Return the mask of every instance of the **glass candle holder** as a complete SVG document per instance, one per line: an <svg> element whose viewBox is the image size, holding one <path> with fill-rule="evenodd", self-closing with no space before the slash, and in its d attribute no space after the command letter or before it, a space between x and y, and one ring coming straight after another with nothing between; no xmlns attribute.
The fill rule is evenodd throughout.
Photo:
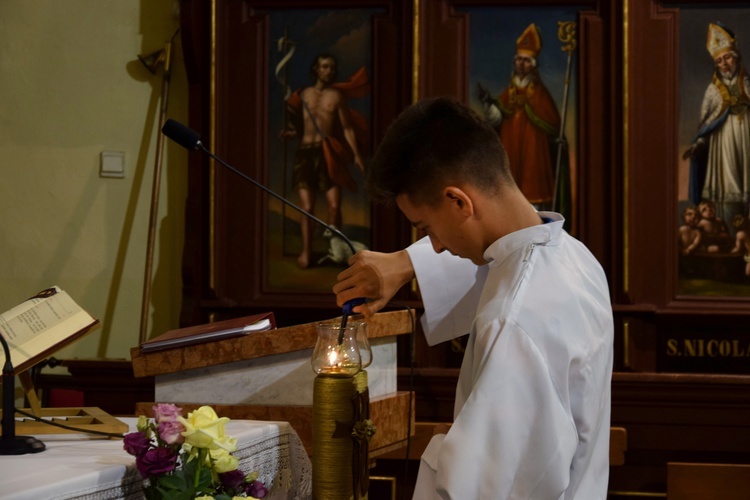
<svg viewBox="0 0 750 500"><path fill-rule="evenodd" d="M327 323L318 325L318 335L311 362L313 370L316 374L323 375L345 377L353 376L360 371L362 366L360 352L357 344L356 335L359 328L356 323L351 323L342 329L340 324Z"/></svg>
<svg viewBox="0 0 750 500"><path fill-rule="evenodd" d="M360 354L362 370L367 367L372 363L373 358L372 349L367 336L367 326L366 322L356 322L352 324L357 325L356 339Z"/></svg>

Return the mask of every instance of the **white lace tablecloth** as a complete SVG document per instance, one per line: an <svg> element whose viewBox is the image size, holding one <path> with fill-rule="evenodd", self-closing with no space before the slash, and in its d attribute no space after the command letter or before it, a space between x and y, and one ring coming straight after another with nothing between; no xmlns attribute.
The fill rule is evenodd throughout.
<svg viewBox="0 0 750 500"><path fill-rule="evenodd" d="M18 456L0 456L0 498L24 500L33 499L136 499L143 498L141 491L142 480L135 467L134 458L123 450L122 440L90 438L85 435L60 434L36 436L47 446L43 452ZM288 422L278 422L232 420L227 424L226 433L238 439L238 448L234 455L240 460L240 469L246 472L258 471L260 480L270 489L269 499L309 499L312 495L312 465L298 436ZM135 418L120 418L134 430Z"/></svg>

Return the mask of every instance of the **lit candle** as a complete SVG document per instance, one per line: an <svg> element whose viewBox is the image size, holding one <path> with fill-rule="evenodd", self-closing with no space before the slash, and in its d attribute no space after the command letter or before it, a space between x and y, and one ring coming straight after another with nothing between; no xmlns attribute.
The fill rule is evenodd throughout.
<svg viewBox="0 0 750 500"><path fill-rule="evenodd" d="M335 367L339 365L338 361L339 355L338 350L339 349L335 348L329 353L329 366L331 367Z"/></svg>
<svg viewBox="0 0 750 500"><path fill-rule="evenodd" d="M361 370L361 360L355 337L356 330L355 326L345 328L344 343L339 343L337 339L341 331L341 326L334 324L327 325L323 324L318 327L318 339L311 359L313 370L317 373L331 376L352 376Z"/></svg>
<svg viewBox="0 0 750 500"><path fill-rule="evenodd" d="M338 351L341 349L337 346L330 350L328 357L328 365L323 367L321 370L321 373L332 374L340 374L344 373L349 370L344 370L342 366L342 362L344 361L342 354Z"/></svg>

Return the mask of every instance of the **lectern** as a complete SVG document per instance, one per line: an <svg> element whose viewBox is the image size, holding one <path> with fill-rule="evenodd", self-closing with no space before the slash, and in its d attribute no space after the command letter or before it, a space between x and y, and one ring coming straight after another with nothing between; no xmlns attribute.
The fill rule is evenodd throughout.
<svg viewBox="0 0 750 500"><path fill-rule="evenodd" d="M315 322L248 334L243 336L143 354L139 346L130 350L135 377L155 376L155 401L176 403L187 411L204 404L212 405L219 415L235 419L288 421L299 435L309 455L314 453L312 442L312 398L315 375L310 364L319 322ZM413 322L409 312L404 310L376 314L367 321L367 334L373 349L373 363L367 368L369 383L370 417L377 429L369 444L369 455L371 459L404 446L408 435L414 434L414 411L409 412L412 394L397 391L396 336L412 333ZM137 404L136 413L150 415L151 401ZM325 322L336 322L340 319L332 319Z"/></svg>

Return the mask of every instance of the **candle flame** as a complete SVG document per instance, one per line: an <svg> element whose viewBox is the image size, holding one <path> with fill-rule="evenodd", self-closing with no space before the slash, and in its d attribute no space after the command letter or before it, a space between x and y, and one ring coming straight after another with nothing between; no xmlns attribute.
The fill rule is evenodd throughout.
<svg viewBox="0 0 750 500"><path fill-rule="evenodd" d="M337 350L332 350L329 354L328 359L329 357L329 366L337 366L339 365L338 354Z"/></svg>

